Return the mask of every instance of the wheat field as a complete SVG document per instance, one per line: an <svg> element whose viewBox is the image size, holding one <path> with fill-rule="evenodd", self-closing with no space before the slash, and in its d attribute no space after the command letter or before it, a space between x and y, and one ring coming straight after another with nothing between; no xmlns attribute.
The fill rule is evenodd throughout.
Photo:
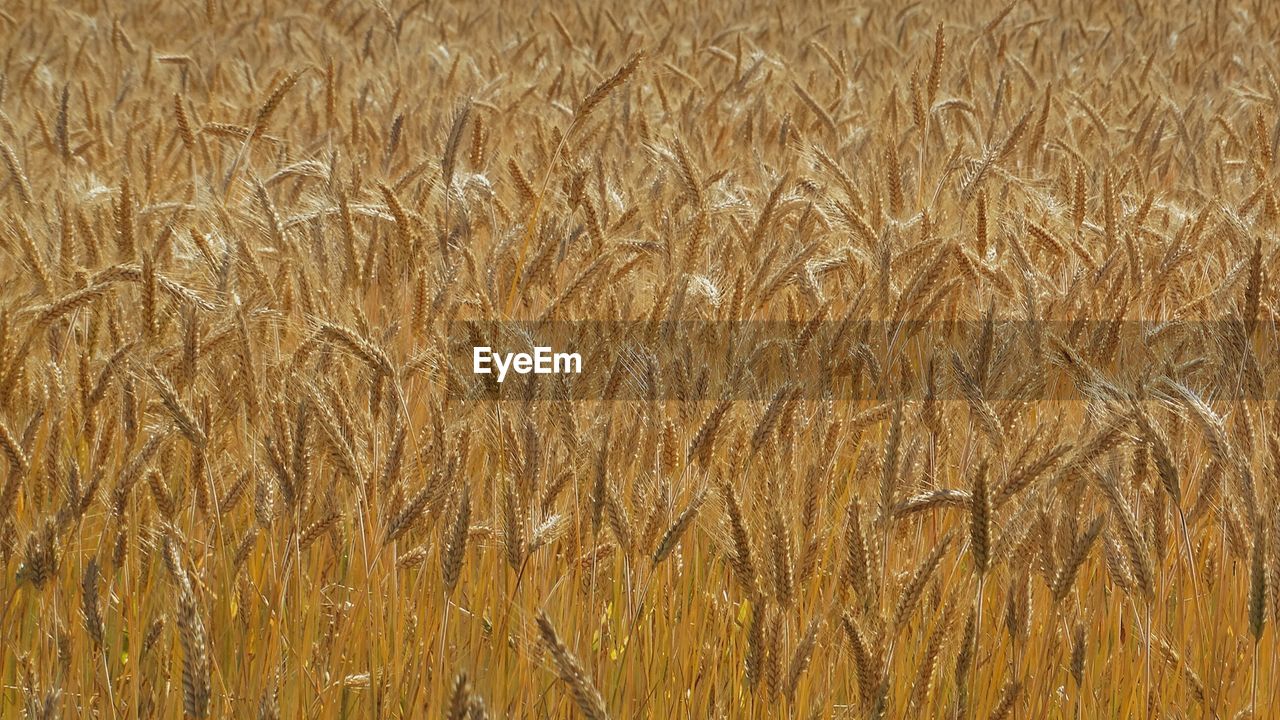
<svg viewBox="0 0 1280 720"><path fill-rule="evenodd" d="M1276 344L1280 6L1267 2L831 2L473 3L399 0L8 1L0 16L0 718L1266 718L1277 700L1280 599L1280 400ZM523 350L541 340L582 353L582 373L496 378L475 373L473 348Z"/></svg>

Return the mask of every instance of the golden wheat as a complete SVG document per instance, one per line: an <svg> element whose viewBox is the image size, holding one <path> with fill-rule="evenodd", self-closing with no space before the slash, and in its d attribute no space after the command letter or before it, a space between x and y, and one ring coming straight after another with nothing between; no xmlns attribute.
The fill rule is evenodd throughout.
<svg viewBox="0 0 1280 720"><path fill-rule="evenodd" d="M0 717L807 717L1048 718L1265 717L1279 687L1275 621L1280 618L1280 415L1275 400L1280 138L1280 88L1268 53L1279 12L1267 3L944 3L774 6L758 1L551 7L413 3L150 3L145 7L15 1L0 11L0 495ZM474 348L521 352L552 343L582 354L582 373L485 375L471 365Z"/></svg>

